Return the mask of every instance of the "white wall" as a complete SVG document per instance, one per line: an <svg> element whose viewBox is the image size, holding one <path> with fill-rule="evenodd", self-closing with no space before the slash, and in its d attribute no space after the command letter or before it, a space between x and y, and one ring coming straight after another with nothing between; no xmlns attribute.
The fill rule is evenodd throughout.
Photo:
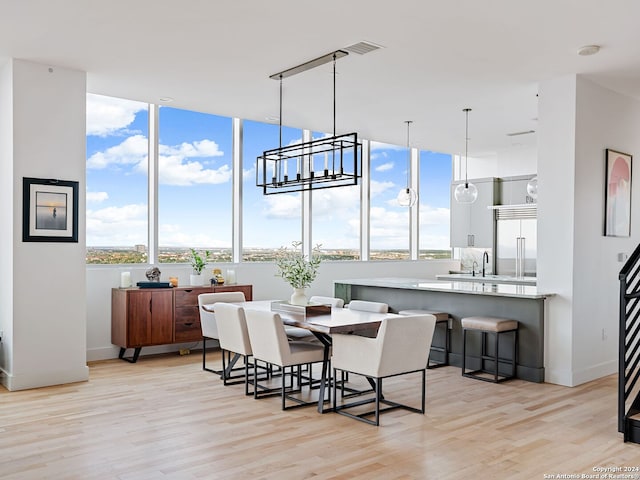
<svg viewBox="0 0 640 480"><path fill-rule="evenodd" d="M576 131L575 222L574 259L573 354L573 383L579 384L617 371L618 353L618 312L619 292L618 273L623 264L617 261L617 254L622 252L630 255L640 240L640 177L632 178L632 218L631 237L621 238L603 236L605 168L605 149L609 148L640 156L640 102L601 87L579 76L577 87Z"/></svg>
<svg viewBox="0 0 640 480"><path fill-rule="evenodd" d="M538 228L538 288L557 294L548 301L546 381L572 386L616 372L618 349L618 272L623 264L617 261L617 253L631 253L640 240L638 207L632 206L632 235L628 238L603 237L605 162L605 148L612 148L633 154L640 150L640 102L603 88L579 76L573 75L545 82L540 87L540 106ZM632 205L640 205L636 181L632 194Z"/></svg>
<svg viewBox="0 0 640 480"><path fill-rule="evenodd" d="M87 357L89 361L113 358L117 357L119 349L111 344L111 319L110 315L111 303L111 289L119 286L121 271L131 271L133 283L146 279L144 273L148 266L89 266L87 268ZM370 262L323 262L320 266L318 276L308 291L309 295L320 295L333 296L333 281L340 279L382 277L402 277L435 279L435 275L459 269L460 265L458 261L450 260L435 260L431 261L411 261L394 262L390 261ZM276 299L288 299L292 292L288 284L280 278L275 276L276 267L271 263L245 263L237 265L225 264L218 265L223 271L227 268L235 268L238 283L253 284L254 300ZM191 268L185 265L181 266L160 265L162 281L171 276L178 276L180 285L188 285ZM181 346L150 347L142 349L141 355L178 350ZM210 273L214 265L209 265L206 270ZM191 345L194 349L200 345Z"/></svg>
<svg viewBox="0 0 640 480"><path fill-rule="evenodd" d="M575 116L575 101L576 94L575 75L551 80L540 85L539 117L540 123L538 142L538 253L537 268L538 290L553 293L553 297L547 300L547 312L545 326L545 381L572 386L572 374L573 324L572 320L573 288L574 202Z"/></svg>
<svg viewBox="0 0 640 480"><path fill-rule="evenodd" d="M3 272L3 286L0 290L0 327L2 339L0 345L0 366L6 371L12 371L13 303L13 278L14 264L12 255L13 247L13 219L15 207L13 201L13 188L14 182L13 169L13 104L12 95L13 87L12 83L13 71L12 63L8 62L0 70L0 204L4 206L0 210L0 224L4 225L0 230L0 272Z"/></svg>
<svg viewBox="0 0 640 480"><path fill-rule="evenodd" d="M4 385L13 390L88 380L86 361L86 315L85 250L85 178L86 74L82 72L12 59L4 68L2 76L2 96L10 90L13 106L8 115L3 106L2 139L10 141L11 147L2 146L2 174L11 174L11 217L4 223L12 232L10 245L3 236L3 265L13 263L11 271L3 271L3 278L9 278L11 285L2 286L13 293L7 300L12 307L3 307L3 324L10 323L13 331L2 343L11 358L3 359ZM22 242L22 177L80 181L79 210L79 243Z"/></svg>

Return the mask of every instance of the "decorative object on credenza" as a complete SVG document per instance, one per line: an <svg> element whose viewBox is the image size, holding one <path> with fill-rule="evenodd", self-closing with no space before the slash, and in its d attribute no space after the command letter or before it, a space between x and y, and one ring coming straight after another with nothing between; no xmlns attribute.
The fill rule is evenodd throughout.
<svg viewBox="0 0 640 480"><path fill-rule="evenodd" d="M151 282L159 282L160 280L161 273L158 267L154 266L152 268L148 269L145 273L146 278Z"/></svg>
<svg viewBox="0 0 640 480"><path fill-rule="evenodd" d="M209 258L210 254L210 250L205 250L204 256L199 253L193 248L190 249L191 255L191 265L193 269L193 272L190 276L190 285L195 286L201 286L205 283L202 275L202 271L206 265L206 263Z"/></svg>
<svg viewBox="0 0 640 480"><path fill-rule="evenodd" d="M136 284L139 288L171 288L172 286L170 282L148 281L141 281Z"/></svg>
<svg viewBox="0 0 640 480"><path fill-rule="evenodd" d="M120 284L120 288L128 288L132 286L131 276L131 272L121 272Z"/></svg>
<svg viewBox="0 0 640 480"><path fill-rule="evenodd" d="M630 237L631 215L632 160L632 156L628 154L609 149L606 149L606 173L605 196L605 221L604 232L605 236L624 237Z"/></svg>
<svg viewBox="0 0 640 480"><path fill-rule="evenodd" d="M222 276L222 272L220 268L214 268L212 274L213 272L213 278L211 279L215 280L215 284L218 285L222 285L226 282L225 281L224 277Z"/></svg>
<svg viewBox="0 0 640 480"><path fill-rule="evenodd" d="M293 293L290 299L291 305L306 305L308 302L305 292L305 288L309 287L316 277L318 272L318 268L321 262L320 249L320 245L316 245L311 253L310 258L303 254L301 248L302 242L296 241L292 242L292 251L282 246L278 251L276 259L276 266L278 271L275 275L282 278L293 287Z"/></svg>
<svg viewBox="0 0 640 480"><path fill-rule="evenodd" d="M78 182L53 179L43 179L23 177L23 242L78 242Z"/></svg>

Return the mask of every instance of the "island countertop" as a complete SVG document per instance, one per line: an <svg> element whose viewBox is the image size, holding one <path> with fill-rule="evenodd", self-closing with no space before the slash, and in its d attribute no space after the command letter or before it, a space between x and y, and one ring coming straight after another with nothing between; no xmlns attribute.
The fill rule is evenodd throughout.
<svg viewBox="0 0 640 480"><path fill-rule="evenodd" d="M448 313L450 319L446 329L450 331L449 342L445 338L443 327L435 330L433 344L440 346L449 343L449 365L462 366L463 332L460 319L473 316L484 316L510 319L518 321L517 350L517 378L535 382L544 382L544 354L545 302L551 294L540 291L537 286L504 284L430 280L417 278L385 277L334 280L334 296L341 298L347 303L353 300L365 300L387 303L392 314L407 309L421 309ZM483 351L484 335L470 335L467 351L476 367L485 368L489 363L480 360ZM500 345L501 370L508 364L501 361L509 358L510 344L514 341L508 338ZM491 348L496 343L489 338L486 348Z"/></svg>
<svg viewBox="0 0 640 480"><path fill-rule="evenodd" d="M535 285L519 285L485 282L470 282L448 281L395 277L381 277L379 278L351 279L335 280L333 284L346 284L377 287L413 290L435 291L455 293L485 295L534 299L543 299L553 295L552 293L541 293Z"/></svg>

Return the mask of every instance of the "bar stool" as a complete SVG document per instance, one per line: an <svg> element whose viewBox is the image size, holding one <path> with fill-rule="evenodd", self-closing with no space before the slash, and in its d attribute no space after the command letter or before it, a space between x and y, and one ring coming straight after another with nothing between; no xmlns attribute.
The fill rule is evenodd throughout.
<svg viewBox="0 0 640 480"><path fill-rule="evenodd" d="M463 376L494 383L498 383L516 377L516 370L518 334L518 322L515 320L492 317L475 316L462 318L461 323L463 331L462 372ZM466 343L468 331L478 331L482 333L481 344L480 369L466 372ZM509 333L513 333L513 347L511 359L499 358L499 347L500 337ZM487 334L492 334L495 339L494 351L493 355L489 355L487 351ZM499 375L499 363L511 363L511 375ZM485 361L493 361L494 365L493 371L484 368ZM493 374L493 378L479 375L479 373L486 373Z"/></svg>
<svg viewBox="0 0 640 480"><path fill-rule="evenodd" d="M434 346L432 343L431 351L441 352L443 360L441 361L436 361L431 359L431 355L429 355L429 360L427 368L431 369L449 365L450 340L449 323L449 314L445 312L417 309L400 310L397 314L405 316L430 314L436 316L436 328L440 327L444 327L445 342L443 346Z"/></svg>

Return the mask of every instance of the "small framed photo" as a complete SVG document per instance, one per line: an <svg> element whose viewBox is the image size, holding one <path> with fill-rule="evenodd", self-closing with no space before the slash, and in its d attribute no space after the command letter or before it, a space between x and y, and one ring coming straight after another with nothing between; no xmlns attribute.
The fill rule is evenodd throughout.
<svg viewBox="0 0 640 480"><path fill-rule="evenodd" d="M623 153L610 149L606 149L605 218L605 236L622 237L630 237L631 215L632 156L628 154Z"/></svg>
<svg viewBox="0 0 640 480"><path fill-rule="evenodd" d="M23 177L23 242L78 242L78 182L52 179L40 179Z"/></svg>

